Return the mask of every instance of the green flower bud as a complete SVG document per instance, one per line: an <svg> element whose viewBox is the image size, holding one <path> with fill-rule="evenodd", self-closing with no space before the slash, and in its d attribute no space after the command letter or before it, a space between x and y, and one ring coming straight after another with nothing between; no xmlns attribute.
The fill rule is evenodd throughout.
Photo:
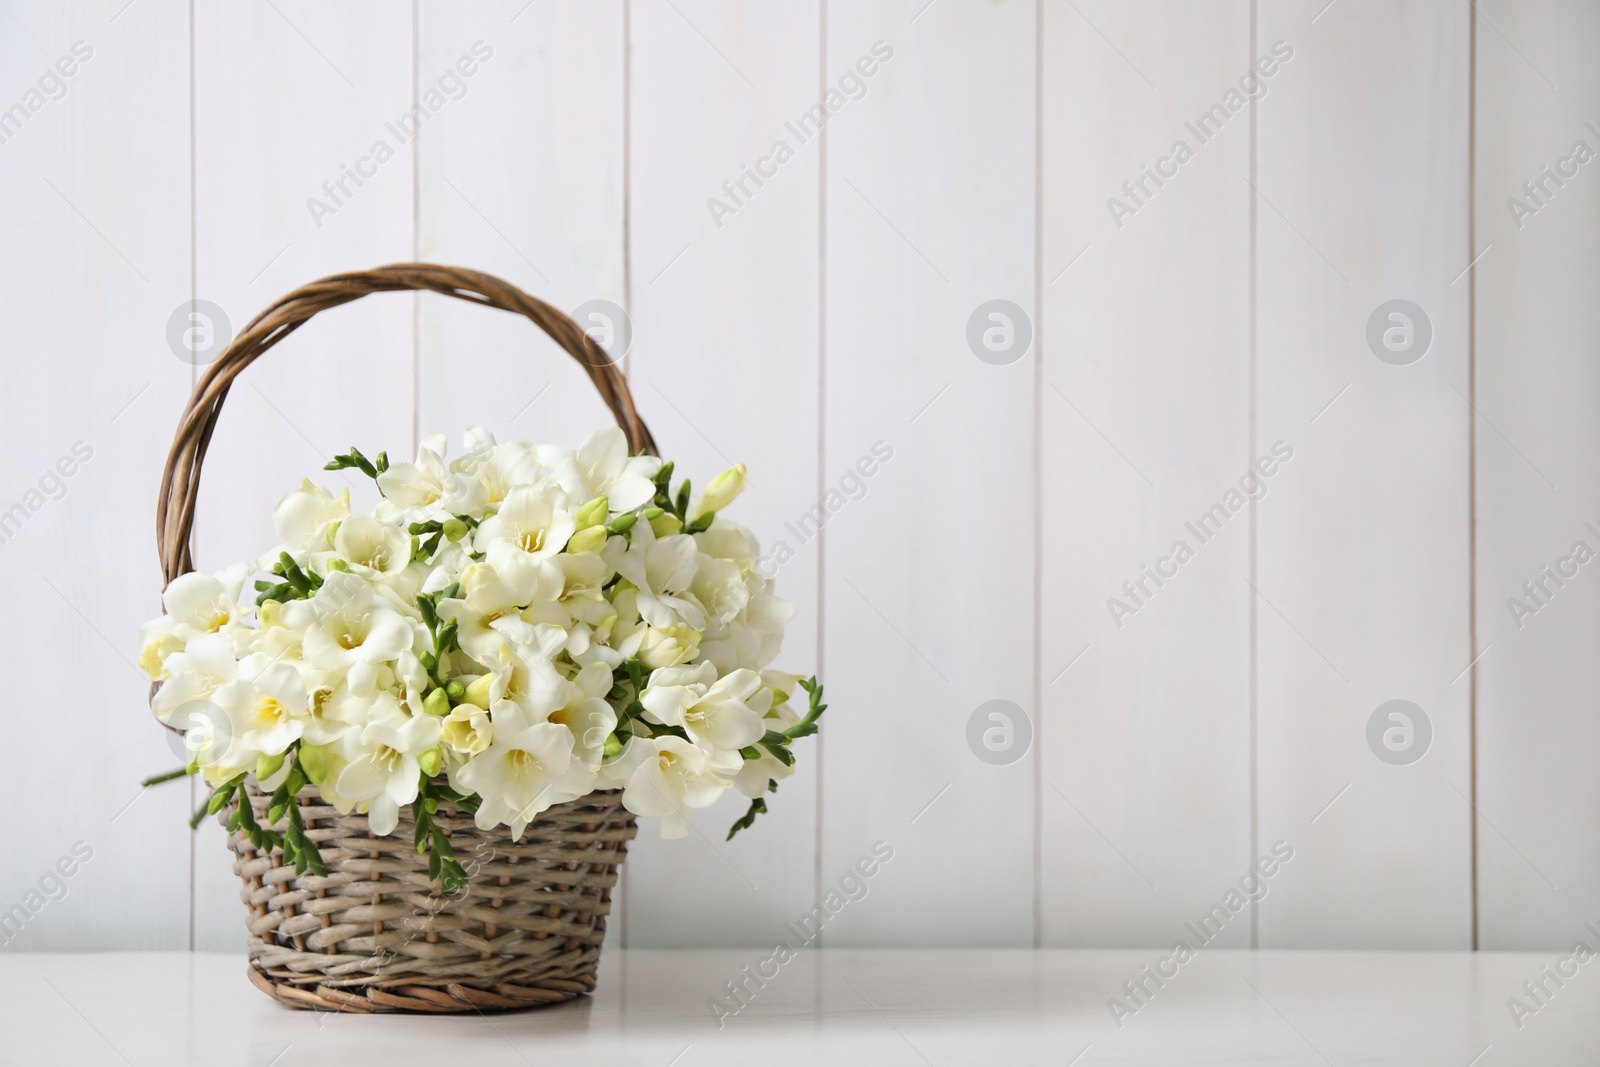
<svg viewBox="0 0 1600 1067"><path fill-rule="evenodd" d="M669 514L663 514L650 520L650 526L657 539L673 535L681 531L683 524L676 516Z"/></svg>
<svg viewBox="0 0 1600 1067"><path fill-rule="evenodd" d="M583 505L575 515L576 530L581 531L596 526L603 526L609 513L608 497L602 496L594 499Z"/></svg>
<svg viewBox="0 0 1600 1067"><path fill-rule="evenodd" d="M611 522L607 528L610 533L617 534L622 534L631 529L638 519L638 514L631 512L620 516Z"/></svg>
<svg viewBox="0 0 1600 1067"><path fill-rule="evenodd" d="M283 753L275 755L262 755L258 758L256 766L256 776L258 781L265 781L280 770L287 756Z"/></svg>
<svg viewBox="0 0 1600 1067"><path fill-rule="evenodd" d="M719 474L711 481L689 516L691 520L709 512L717 512L725 509L742 493L747 484L747 471L744 464L739 464Z"/></svg>
<svg viewBox="0 0 1600 1067"><path fill-rule="evenodd" d="M642 514L645 521L652 521L664 514L663 508L652 506L644 510Z"/></svg>
<svg viewBox="0 0 1600 1067"><path fill-rule="evenodd" d="M346 572L350 570L349 565L345 560L338 558L332 558L327 561L326 566L327 570L331 571Z"/></svg>
<svg viewBox="0 0 1600 1067"><path fill-rule="evenodd" d="M327 545L330 549L334 547L335 536L343 520L335 520L329 524L325 537Z"/></svg>
<svg viewBox="0 0 1600 1067"><path fill-rule="evenodd" d="M466 690L466 684L458 678L447 681L445 685L444 690L452 703L458 703L462 701Z"/></svg>
<svg viewBox="0 0 1600 1067"><path fill-rule="evenodd" d="M469 528L466 523L457 518L452 517L443 523L442 530L445 538L452 543L460 541L467 533Z"/></svg>
<svg viewBox="0 0 1600 1067"><path fill-rule="evenodd" d="M581 529L570 538L566 546L566 551L570 553L591 552L598 553L603 547L607 538L607 532L605 526L594 525Z"/></svg>
<svg viewBox="0 0 1600 1067"><path fill-rule="evenodd" d="M320 786L326 779L332 767L334 755L327 747L302 743L298 751L297 761L308 779L312 784Z"/></svg>
<svg viewBox="0 0 1600 1067"><path fill-rule="evenodd" d="M430 778L436 776L441 770L443 758L443 752L441 746L435 746L422 753L418 758L419 765L423 773Z"/></svg>
<svg viewBox="0 0 1600 1067"><path fill-rule="evenodd" d="M473 681L467 686L463 696L463 702L474 705L484 710L488 710L490 706L490 689L493 679L492 674L484 674Z"/></svg>
<svg viewBox="0 0 1600 1067"><path fill-rule="evenodd" d="M603 750L604 759L614 757L620 753L623 747L620 739L614 734L607 737L604 743Z"/></svg>
<svg viewBox="0 0 1600 1067"><path fill-rule="evenodd" d="M448 714L451 706L446 690L439 688L435 688L423 699L423 709L426 714L442 717Z"/></svg>

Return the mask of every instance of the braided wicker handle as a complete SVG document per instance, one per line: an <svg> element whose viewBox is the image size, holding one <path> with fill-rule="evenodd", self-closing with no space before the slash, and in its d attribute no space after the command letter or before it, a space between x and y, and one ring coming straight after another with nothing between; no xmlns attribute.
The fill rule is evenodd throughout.
<svg viewBox="0 0 1600 1067"><path fill-rule="evenodd" d="M319 312L377 292L427 290L486 306L525 315L568 352L584 369L625 434L633 452L656 452L653 438L637 412L622 371L569 316L496 277L468 269L423 263L399 263L359 272L329 276L288 293L250 322L201 376L182 415L163 473L156 516L158 545L165 583L193 569L190 537L204 456L232 382L248 365Z"/></svg>

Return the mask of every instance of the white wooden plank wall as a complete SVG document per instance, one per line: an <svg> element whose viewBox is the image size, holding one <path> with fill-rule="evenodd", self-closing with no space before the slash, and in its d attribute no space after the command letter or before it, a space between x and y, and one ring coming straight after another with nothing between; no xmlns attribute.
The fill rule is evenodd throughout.
<svg viewBox="0 0 1600 1067"><path fill-rule="evenodd" d="M159 605L160 574L153 549L154 485L192 371L167 346L168 317L190 298L187 12L151 4L122 14L105 5L28 4L0 9L0 95L11 119L0 127L0 388L6 416L0 425L7 460L1 497L7 518L0 567L14 609L0 614L0 631L18 697L3 714L14 739L5 793L12 805L0 869L0 910L34 912L24 927L4 930L8 950L181 947L188 942L188 791L179 785L141 795L138 780L175 758L140 710L141 683L130 635ZM19 121L10 110L17 102L34 111ZM32 756L22 759L23 736L32 736Z"/></svg>
<svg viewBox="0 0 1600 1067"><path fill-rule="evenodd" d="M979 360L967 345L967 319L984 302L1004 298L1032 317L1034 271L1034 11L1030 5L867 3L829 4L824 77L831 87L863 57L881 61L860 99L842 103L826 129L826 375L822 483L833 487L863 459L881 459L860 500L841 504L825 529L824 668L835 717L825 732L821 881L831 887L879 839L896 850L865 903L840 913L825 934L828 945L1028 945L1033 938L1033 765L1028 758L999 767L980 761L967 746L968 719L981 704L1002 699L1024 709L1033 703L1034 353L1001 366Z"/></svg>
<svg viewBox="0 0 1600 1067"><path fill-rule="evenodd" d="M1186 528L1233 488L1251 462L1249 354L1249 115L1242 109L1203 142L1185 127L1233 86L1249 64L1249 3L1133 7L1111 3L1050 6L1045 17L1043 317L1042 586L1047 592L1039 666L1045 714L1042 785L1043 941L1050 945L1167 945L1250 866L1249 515L1241 510L1203 542ZM1121 186L1157 166L1177 173L1130 196ZM1222 931L1224 945L1250 945L1247 914ZM1179 167L1171 156L1180 139L1196 153ZM1267 82L1270 90L1296 74L1292 64ZM1180 566L1172 556L1179 541L1195 554ZM1159 585L1145 575L1158 566L1172 575ZM1111 196L1136 213L1111 212Z"/></svg>
<svg viewBox="0 0 1600 1067"><path fill-rule="evenodd" d="M1466 4L1377 2L1323 7L1312 1L1259 7L1256 52L1281 39L1296 50L1274 95L1258 104L1255 214L1257 239L1257 451L1281 440L1294 449L1275 494L1257 505L1258 845L1284 839L1297 855L1260 909L1260 947L1471 947L1469 648L1469 330L1467 292L1469 21ZM1418 304L1432 323L1431 347L1407 366L1383 362L1367 347L1367 324L1376 307L1399 298ZM1366 726L1380 705L1399 698L1419 706L1433 730L1424 756L1404 766L1385 763L1369 748Z"/></svg>
<svg viewBox="0 0 1600 1067"><path fill-rule="evenodd" d="M1479 647L1492 646L1478 666L1479 942L1483 949L1569 946L1600 910L1600 791L1591 768L1600 737L1593 699L1600 671L1593 649L1600 626L1600 591L1574 552L1577 541L1600 551L1600 475L1600 379L1594 294L1600 283L1600 179L1591 155L1600 151L1600 76L1591 55L1600 34L1600 10L1583 2L1533 5L1482 1L1478 30L1477 251L1487 250L1477 269L1477 443ZM1579 166L1574 148L1582 141L1592 160Z"/></svg>
<svg viewBox="0 0 1600 1067"><path fill-rule="evenodd" d="M642 837L631 852L615 939L636 947L770 945L881 840L895 856L822 933L827 945L1169 945L1282 839L1295 853L1217 935L1229 947L1531 948L1567 945L1600 903L1588 646L1600 617L1586 578L1545 579L1580 539L1600 553L1593 312L1600 206L1591 166L1545 179L1580 139L1600 152L1593 5L1327 0L872 0L349 3L25 0L0 7L0 436L11 460L0 494L0 573L22 610L0 616L0 637L33 679L5 713L18 736L52 735L53 752L7 771L36 814L12 821L0 903L36 911L7 949L240 947L238 892L219 830L185 831L190 789L136 785L172 761L131 664L135 625L158 608L150 533L159 467L195 371L168 345L169 318L192 298L216 304L234 330L284 291L320 275L416 257L495 272L605 331L664 450L700 482L736 461L751 466L743 517L779 556L778 589L798 608L781 665L820 665L832 706L822 734L751 834L721 840L743 802L730 796L682 843ZM273 500L348 444L408 456L419 434L485 424L503 437L577 441L608 418L581 373L527 322L439 298L391 294L319 315L234 387L202 487L197 556L210 569L261 549ZM1432 737L1414 762L1368 737L1378 705L1398 698L1423 708ZM1374 310L1395 299L1421 306L1432 336L1420 358L1368 343ZM59 884L45 876L78 840L94 852Z"/></svg>

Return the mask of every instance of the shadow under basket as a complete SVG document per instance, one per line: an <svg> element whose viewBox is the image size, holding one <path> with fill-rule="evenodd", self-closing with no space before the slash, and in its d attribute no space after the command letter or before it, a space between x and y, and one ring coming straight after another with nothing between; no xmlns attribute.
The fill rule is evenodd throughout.
<svg viewBox="0 0 1600 1067"><path fill-rule="evenodd" d="M325 863L327 876L297 875L278 850L264 855L239 833L229 837L248 915L250 981L275 999L294 1008L359 1012L468 1012L532 1008L571 999L594 989L611 897L628 844L637 832L635 817L621 805L621 791L599 791L541 812L515 843L506 827L480 831L469 815L443 803L435 818L469 877L469 885L448 895L429 879L427 857L415 851L409 810L390 837L372 836L366 815L341 814L308 785L300 795L300 814ZM263 827L270 797L248 781L248 797ZM218 814L225 823L232 806Z"/></svg>

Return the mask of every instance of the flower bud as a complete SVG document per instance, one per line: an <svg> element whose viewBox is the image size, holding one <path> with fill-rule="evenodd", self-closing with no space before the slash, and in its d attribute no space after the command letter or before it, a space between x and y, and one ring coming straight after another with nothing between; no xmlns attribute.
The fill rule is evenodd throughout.
<svg viewBox="0 0 1600 1067"><path fill-rule="evenodd" d="M638 514L631 512L620 516L608 525L607 530L611 533L622 534L631 529L638 519Z"/></svg>
<svg viewBox="0 0 1600 1067"><path fill-rule="evenodd" d="M490 702L490 690L493 679L493 674L484 674L472 681L466 688L463 698L463 702L471 704L485 710L489 710Z"/></svg>
<svg viewBox="0 0 1600 1067"><path fill-rule="evenodd" d="M675 515L663 514L649 521L652 531L657 538L663 538L680 532L683 524Z"/></svg>
<svg viewBox="0 0 1600 1067"><path fill-rule="evenodd" d="M606 738L603 748L604 759L614 757L620 753L622 749L622 742L614 733Z"/></svg>
<svg viewBox="0 0 1600 1067"><path fill-rule="evenodd" d="M566 552L571 553L593 552L597 553L602 549L607 538L607 532L604 526L595 525L581 529L570 538L566 546Z"/></svg>
<svg viewBox="0 0 1600 1067"><path fill-rule="evenodd" d="M326 567L328 571L345 572L351 571L349 565L345 560L335 557L327 560Z"/></svg>
<svg viewBox="0 0 1600 1067"><path fill-rule="evenodd" d="M421 754L418 758L418 763L424 775L431 778L438 774L442 766L443 752L440 746L436 745Z"/></svg>
<svg viewBox="0 0 1600 1067"><path fill-rule="evenodd" d="M451 705L446 691L441 688L435 688L423 699L423 709L425 713L433 716L442 717L449 713Z"/></svg>
<svg viewBox="0 0 1600 1067"><path fill-rule="evenodd" d="M310 745L302 743L298 751L297 760L307 778L312 784L320 786L327 778L332 767L334 757L330 750L324 746Z"/></svg>
<svg viewBox="0 0 1600 1067"><path fill-rule="evenodd" d="M576 530L581 531L591 527L604 525L609 513L609 504L607 496L600 496L583 505L577 512L575 516Z"/></svg>
<svg viewBox="0 0 1600 1067"><path fill-rule="evenodd" d="M690 513L691 520L696 519L708 513L721 511L730 505L747 486L747 470L745 464L739 464L714 477Z"/></svg>
<svg viewBox="0 0 1600 1067"><path fill-rule="evenodd" d="M266 780L278 772L285 760L285 753L280 753L275 755L262 754L258 758L255 770L258 782Z"/></svg>
<svg viewBox="0 0 1600 1067"><path fill-rule="evenodd" d="M452 517L443 523L442 530L445 538L452 543L460 541L467 533L469 528L466 523L457 518Z"/></svg>
<svg viewBox="0 0 1600 1067"><path fill-rule="evenodd" d="M466 689L466 684L458 678L449 680L446 684L444 688L447 695L453 703L458 703L463 700Z"/></svg>

